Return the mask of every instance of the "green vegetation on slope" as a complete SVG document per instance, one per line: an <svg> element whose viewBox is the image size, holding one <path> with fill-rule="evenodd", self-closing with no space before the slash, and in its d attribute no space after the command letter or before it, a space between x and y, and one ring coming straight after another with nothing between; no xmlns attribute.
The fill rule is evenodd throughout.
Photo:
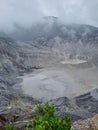
<svg viewBox="0 0 98 130"><path fill-rule="evenodd" d="M59 117L54 116L55 109L54 105L49 105L47 102L44 106L38 105L37 104L38 111L38 115L36 115L32 121L27 123L26 130L29 130L30 127L34 128L32 129L35 130L71 130L71 122L69 117L67 116L66 115L64 119L60 119Z"/></svg>
<svg viewBox="0 0 98 130"><path fill-rule="evenodd" d="M61 118L54 115L55 110L55 106L53 105L49 105L47 102L44 106L38 105L37 106L38 113L32 120L27 122L25 130L71 130L71 121L69 117L67 116L64 117L64 119L61 119ZM5 130L16 130L15 126L12 124L6 124L4 127Z"/></svg>

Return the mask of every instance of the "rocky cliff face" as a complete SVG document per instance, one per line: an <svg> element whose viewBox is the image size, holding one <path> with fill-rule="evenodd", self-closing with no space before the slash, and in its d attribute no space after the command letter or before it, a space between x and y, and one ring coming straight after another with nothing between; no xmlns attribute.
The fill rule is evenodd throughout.
<svg viewBox="0 0 98 130"><path fill-rule="evenodd" d="M15 48L17 47L15 46L13 41L10 40L12 39L6 38L0 38L0 96L1 94L0 99L1 104L0 107L4 107L2 106L5 105L12 97L13 99L14 91L13 93L13 88L12 86L16 84L16 79L15 81L18 72L16 67L15 66L16 59L15 61L16 57L17 59L18 54Z"/></svg>
<svg viewBox="0 0 98 130"><path fill-rule="evenodd" d="M88 120L79 121L74 123L72 129L75 130L97 130L98 128L98 115L97 115L92 118L86 119Z"/></svg>
<svg viewBox="0 0 98 130"><path fill-rule="evenodd" d="M17 42L12 40L12 39L1 37L0 38L0 108L3 109L5 105L6 106L9 102L9 101L16 97L20 92L18 91L22 91L20 89L20 85L17 85L17 84L22 81L20 79L16 79L17 76L23 75L23 73L31 71L35 68L36 70L35 66L32 65L32 66L27 65L26 59L27 60L28 60L27 57L26 53L29 54L27 53L28 51L25 53L23 47L21 50L21 46L19 46Z"/></svg>

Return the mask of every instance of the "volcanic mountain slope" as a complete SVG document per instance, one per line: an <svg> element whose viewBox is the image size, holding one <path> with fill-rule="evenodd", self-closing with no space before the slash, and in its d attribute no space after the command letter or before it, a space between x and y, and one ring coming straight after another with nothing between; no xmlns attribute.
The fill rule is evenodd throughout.
<svg viewBox="0 0 98 130"><path fill-rule="evenodd" d="M7 38L0 37L0 105L1 103L0 107L4 107L2 106L5 105L12 97L13 99L13 95L15 95L15 91L14 93L13 88L12 86L16 84L16 77L18 73L18 70L16 66L18 58L19 55L17 51L17 47L13 41L11 39Z"/></svg>
<svg viewBox="0 0 98 130"><path fill-rule="evenodd" d="M60 37L61 39L67 41L65 42L69 42L73 43L74 41L74 43L80 41L80 40L84 43L92 43L93 40L93 43L97 43L98 35L98 28L88 25L76 24L65 24L65 23L60 21L58 18L51 16L49 17L45 17L35 24L31 25L33 26L29 28L23 28L16 24L15 25L15 29L13 34L12 35L13 38L24 41L29 40L29 41L31 40L36 41L41 40L50 40L55 38L56 37ZM43 42L45 41L41 41Z"/></svg>
<svg viewBox="0 0 98 130"><path fill-rule="evenodd" d="M45 17L38 22L37 22L31 26L33 27L28 28L24 28L19 26L20 25L15 24L15 29L12 34L9 35L9 37L11 37L16 40L24 42L28 42L33 45L38 47L43 47L45 51L45 49L51 49L48 51L52 51L53 54L57 54L59 56L57 57L70 58L68 57L72 58L87 59L91 59L91 57L95 57L98 56L98 50L97 52L98 44L98 28L89 25L75 24L65 24L65 23L60 21L57 17L49 16L50 17Z"/></svg>

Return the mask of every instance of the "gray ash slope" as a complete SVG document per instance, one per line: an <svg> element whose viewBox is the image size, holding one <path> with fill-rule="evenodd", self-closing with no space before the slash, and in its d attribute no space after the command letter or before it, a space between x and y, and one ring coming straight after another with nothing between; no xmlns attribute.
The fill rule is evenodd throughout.
<svg viewBox="0 0 98 130"><path fill-rule="evenodd" d="M32 71L35 69L39 69L48 65L50 66L53 64L63 60L67 58L68 59L82 59L87 61L87 63L81 65L77 65L77 67L98 67L98 28L91 26L87 25L71 24L66 24L62 23L55 17L46 17L43 19L38 23L34 25L32 25L32 27L28 29L20 27L21 26L16 25L15 30L12 34L6 34L1 32L0 35L0 108L4 109L4 105L5 107L9 102L11 100L16 97L18 93L23 97L25 96L20 91L20 86L17 84L20 82L16 77L24 74L25 73ZM67 99L67 102L65 99L67 98L58 98L60 99L49 101L53 102L57 105L58 109L57 114L61 116L65 113L66 113L72 116L74 120L82 118L83 119L87 117L91 116L96 113L98 113L97 109L98 103L98 98L97 100L98 95L97 90L96 90L89 93L75 98L71 100ZM34 101L33 98L27 97L27 98Z"/></svg>
<svg viewBox="0 0 98 130"><path fill-rule="evenodd" d="M97 50L98 46L98 28L89 25L73 24L64 24L64 22L61 22L57 17L49 16L50 17L45 17L31 27L29 28L23 28L16 24L14 32L10 35L9 36L16 40L24 42L28 42L37 47L40 48L42 47L45 50L49 52L51 51L58 54L60 58L60 56L64 58L68 57L69 58L78 58L91 60L93 56L93 61L96 64L98 64L97 61L98 62L96 57L98 56ZM96 58L96 62L95 60Z"/></svg>
<svg viewBox="0 0 98 130"><path fill-rule="evenodd" d="M51 17L45 17L39 22L33 25L29 29L23 28L19 26L16 23L15 25L15 29L16 29L12 35L13 38L24 41L29 40L29 41L32 40L36 42L38 40L42 42L45 42L41 40L46 40L46 43L48 39L49 40L53 39L58 36L59 37L63 39L61 40L65 40L67 42L78 42L80 40L84 43L92 43L92 41L95 43L97 43L98 35L98 28L88 25L74 24L65 24L58 19L58 18L50 16Z"/></svg>

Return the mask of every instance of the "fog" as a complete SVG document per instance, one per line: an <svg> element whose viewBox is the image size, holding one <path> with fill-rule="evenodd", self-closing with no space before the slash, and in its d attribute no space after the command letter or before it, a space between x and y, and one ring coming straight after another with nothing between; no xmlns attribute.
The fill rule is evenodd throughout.
<svg viewBox="0 0 98 130"><path fill-rule="evenodd" d="M98 8L98 1L96 0L59 0L0 0L0 30L12 30L13 28L13 24L16 23L24 27L28 27L32 25L32 23L38 20L42 17L47 16L54 16L58 17L65 22L70 23L68 22L74 23L78 23L89 24L94 26L98 26L98 14L97 16Z"/></svg>

